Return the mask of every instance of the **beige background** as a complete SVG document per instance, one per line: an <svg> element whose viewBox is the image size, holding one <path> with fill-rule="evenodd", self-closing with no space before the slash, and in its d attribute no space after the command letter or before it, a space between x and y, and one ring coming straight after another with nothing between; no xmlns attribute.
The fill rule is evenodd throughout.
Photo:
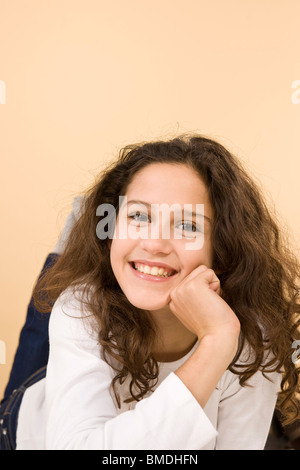
<svg viewBox="0 0 300 470"><path fill-rule="evenodd" d="M267 197L274 201L280 215L292 233L296 249L300 234L299 202L300 100L300 28L300 0L84 0L0 0L0 61L1 249L0 363L0 390L2 396L12 362L34 282L49 252L53 249L74 196L92 182L99 169L125 144L142 140L170 136L187 131L197 131L220 140L243 160L251 173L265 186Z"/></svg>

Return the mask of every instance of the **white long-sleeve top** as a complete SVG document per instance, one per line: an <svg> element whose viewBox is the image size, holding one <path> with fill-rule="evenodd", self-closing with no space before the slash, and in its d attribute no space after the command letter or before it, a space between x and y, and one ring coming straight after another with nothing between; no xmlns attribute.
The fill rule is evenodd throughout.
<svg viewBox="0 0 300 470"><path fill-rule="evenodd" d="M188 389L174 372L180 367L193 352L197 345L183 358L175 362L161 363L158 383L154 391L137 403L123 404L118 408L113 397L110 386L115 371L103 359L95 330L83 310L79 300L69 288L57 299L51 314L49 327L50 351L46 377L26 390L20 408L17 432L17 450L57 449L92 450L155 450L264 449L280 385L281 376L276 373L269 374L269 381L259 371L252 377L247 387L240 387L238 376L226 370L203 410ZM121 398L127 396L128 381L120 389Z"/></svg>

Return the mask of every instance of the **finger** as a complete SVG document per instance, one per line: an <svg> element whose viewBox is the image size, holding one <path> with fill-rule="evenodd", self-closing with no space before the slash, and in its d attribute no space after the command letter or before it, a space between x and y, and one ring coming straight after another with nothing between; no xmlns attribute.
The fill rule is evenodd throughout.
<svg viewBox="0 0 300 470"><path fill-rule="evenodd" d="M215 280L209 283L209 288L214 291L218 293L220 296L221 292L220 282L218 278L217 280Z"/></svg>
<svg viewBox="0 0 300 470"><path fill-rule="evenodd" d="M209 288L214 291L218 294L220 295L221 292L220 281L218 277L213 269L207 268L198 274L200 278L204 279L207 283Z"/></svg>
<svg viewBox="0 0 300 470"><path fill-rule="evenodd" d="M198 267L189 274L186 278L186 280L190 280L193 279L198 276L207 282L211 288L216 289L219 285L220 287L220 281L214 270L204 265L201 265Z"/></svg>
<svg viewBox="0 0 300 470"><path fill-rule="evenodd" d="M200 265L192 271L185 277L184 281L192 280L193 279L200 274L203 273L209 269L206 265Z"/></svg>

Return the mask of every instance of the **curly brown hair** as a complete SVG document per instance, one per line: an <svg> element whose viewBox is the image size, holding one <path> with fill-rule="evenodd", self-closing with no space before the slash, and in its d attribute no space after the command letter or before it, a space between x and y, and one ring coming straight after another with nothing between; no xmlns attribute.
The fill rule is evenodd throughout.
<svg viewBox="0 0 300 470"><path fill-rule="evenodd" d="M214 214L211 237L214 255L213 269L220 274L223 297L236 314L241 324L241 334L238 352L228 369L240 376L240 383L244 386L252 375L260 369L267 378L268 372L277 371L282 373L282 382L277 404L287 425L299 417L299 403L296 396L299 391L299 366L292 361L292 343L300 338L299 327L299 316L300 308L298 294L300 267L281 231L276 218L267 207L258 185L248 175L238 160L220 143L199 135L184 135L165 141L161 140L130 145L121 150L117 159L107 167L85 194L81 216L71 231L66 248L53 267L47 270L36 283L33 294L36 308L46 313L61 293L70 286L84 286L84 295L90 312L97 320L99 327L99 341L105 359L116 370L112 386L119 404L116 383L122 383L129 375L131 400L139 400L152 388L158 377L159 366L152 354L152 348L156 333L155 325L149 313L132 306L122 291L113 273L110 262L110 238L99 239L95 230L101 218L96 216L97 207L101 204L111 204L118 214L120 195L125 195L127 187L138 171L153 163L174 163L187 165L197 171L207 187ZM238 360L246 344L250 346L253 353L246 366L241 367Z"/></svg>

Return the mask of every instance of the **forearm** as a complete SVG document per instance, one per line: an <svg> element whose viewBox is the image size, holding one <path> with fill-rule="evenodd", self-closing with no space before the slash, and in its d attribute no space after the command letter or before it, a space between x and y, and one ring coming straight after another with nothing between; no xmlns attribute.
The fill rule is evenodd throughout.
<svg viewBox="0 0 300 470"><path fill-rule="evenodd" d="M194 396L203 409L208 400L234 356L237 348L237 343L238 339L233 335L231 340L224 342L224 335L221 337L214 335L203 337L198 347L194 353L190 357L175 373Z"/></svg>

